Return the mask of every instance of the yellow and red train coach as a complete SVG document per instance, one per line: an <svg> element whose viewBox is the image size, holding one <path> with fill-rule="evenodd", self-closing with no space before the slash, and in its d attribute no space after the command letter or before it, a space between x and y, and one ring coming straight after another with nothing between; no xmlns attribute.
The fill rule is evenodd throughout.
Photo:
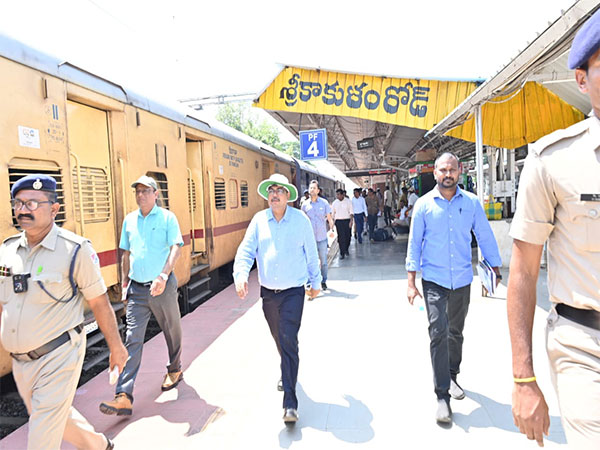
<svg viewBox="0 0 600 450"><path fill-rule="evenodd" d="M10 187L21 177L31 173L46 173L56 178L60 205L57 224L90 239L99 256L103 276L114 304L118 306L120 297L118 241L122 222L127 213L137 208L131 183L144 173L158 181L161 205L176 213L184 239L182 255L175 268L184 312L208 296L209 273L231 262L252 216L267 205L256 193L258 182L275 172L284 174L302 190L309 179L319 179L329 199L341 184L310 166L210 119L201 118L196 112L183 107L169 107L152 101L118 85L0 35L0 96L4 99L0 117L0 213L4 219L0 223L0 239L18 233L10 205ZM0 346L0 376L10 372L11 358Z"/></svg>

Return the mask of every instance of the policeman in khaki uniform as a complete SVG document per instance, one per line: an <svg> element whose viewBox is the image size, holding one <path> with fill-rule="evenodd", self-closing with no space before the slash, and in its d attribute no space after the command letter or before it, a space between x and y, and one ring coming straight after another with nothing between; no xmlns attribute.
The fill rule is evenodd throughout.
<svg viewBox="0 0 600 450"><path fill-rule="evenodd" d="M102 434L96 433L91 425L71 406L81 371L86 348L86 338L82 326L84 315L83 298L88 301L111 352L110 367L118 366L121 371L127 359L127 352L121 341L113 311L106 293L106 287L101 276L98 258L88 240L54 225L54 219L59 209L56 194L56 181L51 177L40 174L27 176L14 183L11 191L14 214L23 232L5 240L0 247L0 311L2 315L0 335L3 347L13 356L13 376L30 415L28 441L28 449L59 449L63 438L77 448L94 449L113 448L112 443Z"/></svg>
<svg viewBox="0 0 600 450"><path fill-rule="evenodd" d="M600 10L592 16L575 36L569 57L569 68L576 69L575 76L580 91L589 95L593 109L593 116L564 130L552 133L531 146L521 178L516 211L510 234L514 239L508 289L508 315L513 356L513 417L521 432L543 445L543 434L548 434L549 423L548 409L542 393L537 385L533 367L531 334L536 302L536 284L543 245L548 240L548 287L553 307L547 320L546 341L553 382L559 401L563 426L570 449L600 449L600 119Z"/></svg>

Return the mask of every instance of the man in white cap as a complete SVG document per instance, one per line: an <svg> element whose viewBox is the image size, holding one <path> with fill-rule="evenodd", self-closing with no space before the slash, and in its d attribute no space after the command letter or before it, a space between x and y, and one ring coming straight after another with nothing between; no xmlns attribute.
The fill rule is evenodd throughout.
<svg viewBox="0 0 600 450"><path fill-rule="evenodd" d="M273 174L270 178L261 182L258 187L258 194L268 201L269 208L255 214L237 251L233 274L238 296L244 299L248 293L248 275L256 258L263 302L263 311L281 358L281 388L284 392L283 404L284 412L283 420L287 424L292 424L298 421L296 387L299 362L298 347L298 335L303 311L305 288L312 299L320 292L321 275L316 243L310 221L301 211L286 204L297 200L298 195L297 190L282 174Z"/></svg>
<svg viewBox="0 0 600 450"><path fill-rule="evenodd" d="M101 403L99 408L103 413L111 415L132 415L132 409L134 382L140 367L145 331L152 312L165 336L169 355L169 363L161 388L163 392L175 387L183 378L181 367L182 330L177 291L177 282L173 270L183 242L177 219L173 213L156 205L159 195L157 183L153 178L144 175L132 184L139 209L128 214L123 222L120 247L123 251L122 262L122 278L123 300L127 303L126 310L127 327L126 342L129 358L118 380L116 387L114 400Z"/></svg>

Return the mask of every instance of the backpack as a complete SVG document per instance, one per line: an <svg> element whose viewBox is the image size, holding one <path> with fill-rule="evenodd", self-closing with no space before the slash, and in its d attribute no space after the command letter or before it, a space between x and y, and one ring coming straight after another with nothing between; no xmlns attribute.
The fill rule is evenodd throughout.
<svg viewBox="0 0 600 450"><path fill-rule="evenodd" d="M390 235L387 230L386 230L382 228L379 228L374 231L373 238L376 241L385 241L389 239L390 239Z"/></svg>

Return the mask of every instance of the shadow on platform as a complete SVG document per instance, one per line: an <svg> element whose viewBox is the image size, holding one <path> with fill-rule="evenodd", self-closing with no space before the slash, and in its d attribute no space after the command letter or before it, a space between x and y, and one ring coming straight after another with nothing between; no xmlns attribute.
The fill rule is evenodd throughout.
<svg viewBox="0 0 600 450"><path fill-rule="evenodd" d="M311 428L325 432L329 432L339 440L352 443L363 443L372 440L375 434L371 424L373 416L369 408L361 401L349 395L345 395L344 399L348 404L348 406L326 403L316 402L309 398L299 383L297 393L299 405L299 421L293 426L283 428L279 434L280 448L290 448L294 442L302 440L302 429Z"/></svg>
<svg viewBox="0 0 600 450"><path fill-rule="evenodd" d="M491 427L498 428L505 431L516 433L520 433L517 427L514 425L511 405L500 403L484 395L470 391L464 390L467 397L480 405L480 406L467 415L455 412L453 415L453 421L455 425L462 428L467 434L471 428L487 428ZM552 433L553 424L560 424L560 417L556 416L550 416L550 431L549 436L543 436L547 440L559 444L566 444L566 439L563 433ZM522 439L527 439L524 435Z"/></svg>

